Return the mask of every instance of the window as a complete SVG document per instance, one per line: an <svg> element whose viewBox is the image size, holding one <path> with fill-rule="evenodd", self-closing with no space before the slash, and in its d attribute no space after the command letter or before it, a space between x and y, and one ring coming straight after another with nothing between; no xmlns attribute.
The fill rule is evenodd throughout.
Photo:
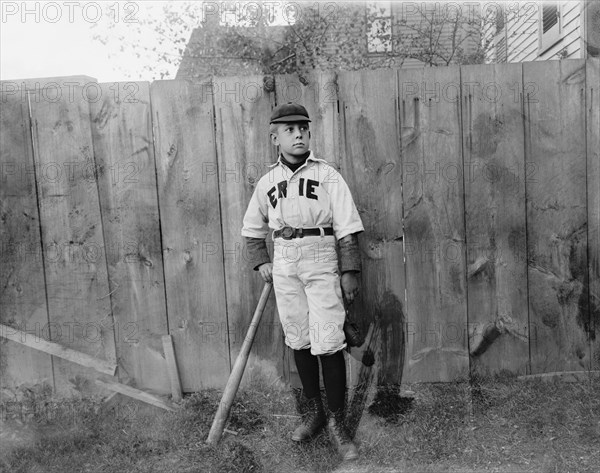
<svg viewBox="0 0 600 473"><path fill-rule="evenodd" d="M542 54L559 41L561 40L561 28L560 7L558 2L543 2L539 11L540 36L539 53Z"/></svg>
<svg viewBox="0 0 600 473"><path fill-rule="evenodd" d="M367 51L372 54L383 53L388 53L393 51L392 42L392 22L391 1L385 2L367 2L366 6L367 12Z"/></svg>

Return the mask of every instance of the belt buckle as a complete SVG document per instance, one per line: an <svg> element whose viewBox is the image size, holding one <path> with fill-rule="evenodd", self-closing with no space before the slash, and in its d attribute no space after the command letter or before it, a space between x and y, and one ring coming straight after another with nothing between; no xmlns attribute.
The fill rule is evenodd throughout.
<svg viewBox="0 0 600 473"><path fill-rule="evenodd" d="M290 240L294 237L295 231L292 227L286 226L281 229L280 233L281 237L285 240Z"/></svg>

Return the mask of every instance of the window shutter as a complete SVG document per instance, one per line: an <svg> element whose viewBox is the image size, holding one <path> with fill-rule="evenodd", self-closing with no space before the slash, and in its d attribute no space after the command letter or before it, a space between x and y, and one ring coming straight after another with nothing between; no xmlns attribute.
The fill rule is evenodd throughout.
<svg viewBox="0 0 600 473"><path fill-rule="evenodd" d="M555 4L545 4L541 7L543 8L542 12L543 32L544 34L555 25L557 24L558 20L558 6Z"/></svg>

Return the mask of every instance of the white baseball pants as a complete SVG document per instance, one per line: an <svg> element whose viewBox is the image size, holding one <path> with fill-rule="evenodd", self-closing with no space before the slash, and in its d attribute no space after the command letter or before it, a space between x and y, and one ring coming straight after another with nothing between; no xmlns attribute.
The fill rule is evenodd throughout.
<svg viewBox="0 0 600 473"><path fill-rule="evenodd" d="M310 348L313 355L324 355L334 353L346 347L343 325L345 317L337 258L335 236L310 236L288 240L274 238L273 282L279 315L284 332L286 345L295 350Z"/></svg>

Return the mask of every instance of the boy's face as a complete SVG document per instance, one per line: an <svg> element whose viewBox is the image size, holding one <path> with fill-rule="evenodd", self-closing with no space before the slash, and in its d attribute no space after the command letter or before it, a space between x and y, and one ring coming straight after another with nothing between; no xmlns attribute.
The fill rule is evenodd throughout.
<svg viewBox="0 0 600 473"><path fill-rule="evenodd" d="M309 151L310 135L309 126L308 122L288 122L278 124L276 132L271 134L272 143L280 148L281 152L285 158L293 162L298 159Z"/></svg>

